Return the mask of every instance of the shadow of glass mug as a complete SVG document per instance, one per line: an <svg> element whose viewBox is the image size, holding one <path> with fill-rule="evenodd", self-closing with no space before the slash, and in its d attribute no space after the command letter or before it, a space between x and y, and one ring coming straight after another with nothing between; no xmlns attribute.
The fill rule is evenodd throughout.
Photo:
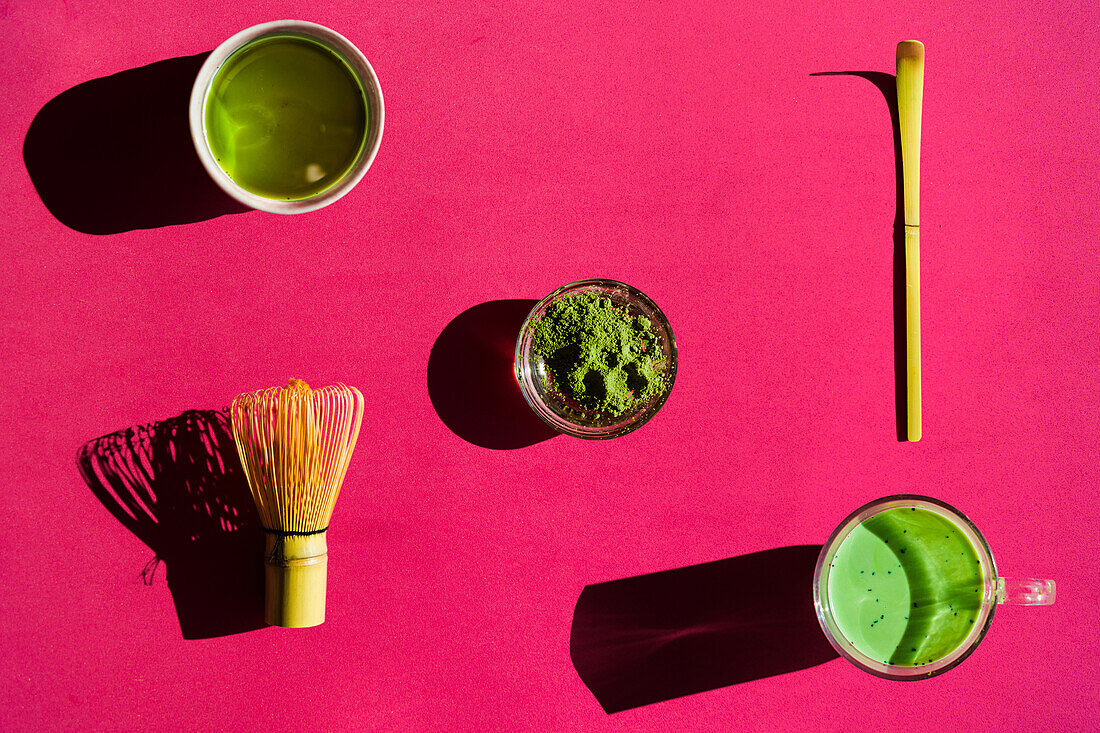
<svg viewBox="0 0 1100 733"><path fill-rule="evenodd" d="M813 582L814 603L821 628L836 651L862 670L886 679L901 680L927 679L955 667L973 652L987 632L998 604L1047 605L1054 602L1056 584L1050 580L1013 580L998 576L991 549L974 524L962 513L940 500L914 495L895 495L868 503L848 516L831 535L819 555Z"/></svg>

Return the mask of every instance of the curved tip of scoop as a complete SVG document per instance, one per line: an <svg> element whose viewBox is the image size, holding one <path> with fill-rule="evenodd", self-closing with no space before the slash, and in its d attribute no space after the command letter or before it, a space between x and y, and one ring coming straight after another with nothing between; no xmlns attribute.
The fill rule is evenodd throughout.
<svg viewBox="0 0 1100 733"><path fill-rule="evenodd" d="M916 40L906 40L899 43L897 47L897 60L909 59L924 60L925 51L924 44Z"/></svg>

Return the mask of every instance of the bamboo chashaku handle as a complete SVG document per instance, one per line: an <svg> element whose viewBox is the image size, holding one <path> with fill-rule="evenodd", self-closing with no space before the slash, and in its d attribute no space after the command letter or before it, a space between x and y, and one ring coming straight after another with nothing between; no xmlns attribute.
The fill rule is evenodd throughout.
<svg viewBox="0 0 1100 733"><path fill-rule="evenodd" d="M897 91L903 179L905 242L907 391L907 436L909 441L919 441L922 432L920 334L919 211L920 150L925 51L922 42L910 40L897 44Z"/></svg>

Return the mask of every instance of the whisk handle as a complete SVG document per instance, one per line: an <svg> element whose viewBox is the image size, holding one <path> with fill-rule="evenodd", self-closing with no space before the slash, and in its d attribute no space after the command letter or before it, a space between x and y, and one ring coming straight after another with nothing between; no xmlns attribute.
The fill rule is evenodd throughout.
<svg viewBox="0 0 1100 733"><path fill-rule="evenodd" d="M325 614L327 579L327 547L326 532L304 535L286 535L267 531L265 554L265 620L272 625L290 628L313 627L324 622Z"/></svg>

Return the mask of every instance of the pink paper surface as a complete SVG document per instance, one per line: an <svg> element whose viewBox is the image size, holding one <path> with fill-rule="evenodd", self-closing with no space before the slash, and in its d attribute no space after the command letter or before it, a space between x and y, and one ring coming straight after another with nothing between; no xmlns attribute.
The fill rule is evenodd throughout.
<svg viewBox="0 0 1100 733"><path fill-rule="evenodd" d="M908 3L562 3L36 2L14 0L0 5L4 213L0 300L4 374L0 517L7 536L0 608L0 707L8 730L981 730L1080 730L1100 727L1097 431L1100 292L1097 250L1100 105L1091 35L1100 18L1092 2L1037 9L1026 1L934 9ZM956 505L984 531L1005 576L1056 578L1059 597L1053 608L1000 608L985 641L960 667L934 680L906 685L872 678L841 659L608 714L581 680L569 655L574 609L585 586L786 547L821 544L844 516L868 500L899 492L925 493ZM143 583L155 550L109 512L80 475L77 452L99 437L227 404L238 393L283 383L293 375L318 386L342 380L367 394L363 432L330 528L328 621L313 630L262 628L186 640L169 558ZM329 208L293 218L251 212L196 219L186 187L171 204L140 193L172 190L170 176L85 140L105 175L70 179L62 166L31 172L55 141L27 137L37 116L78 84L209 51L242 27L283 17L313 20L345 34L371 59L386 97L386 129L376 163L356 190ZM478 390L507 381L508 335L481 340L454 321L480 303L534 299L580 277L612 277L639 287L663 308L678 338L680 373L665 408L636 434L603 443L540 435L511 408L479 413ZM921 212L924 440L899 444L895 426L893 247L895 167L889 108L867 78L810 74L843 71L893 72L895 43L909 37L926 43ZM61 222L32 183L32 172L50 185L113 204L84 214L123 231L97 235ZM472 426L523 444L500 450L471 437ZM132 110L159 90L120 82ZM438 382L428 379L436 340L450 349ZM175 132L136 113L128 124L153 136ZM130 186L116 198L104 187L133 167ZM748 604L756 589L714 589ZM467 332L473 369L461 358Z"/></svg>

